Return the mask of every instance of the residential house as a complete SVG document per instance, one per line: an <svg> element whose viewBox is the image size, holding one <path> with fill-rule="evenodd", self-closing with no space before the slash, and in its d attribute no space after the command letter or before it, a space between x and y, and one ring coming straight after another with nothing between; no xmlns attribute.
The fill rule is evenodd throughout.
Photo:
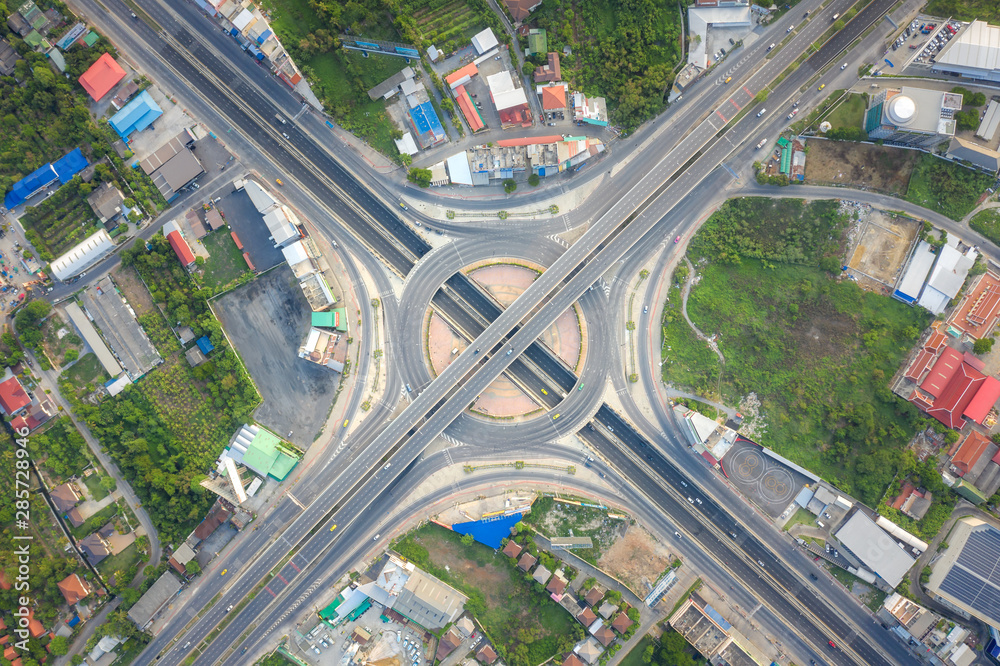
<svg viewBox="0 0 1000 666"><path fill-rule="evenodd" d="M617 606L609 601L606 601L600 608L598 612L601 617L606 620L617 610Z"/></svg>
<svg viewBox="0 0 1000 666"><path fill-rule="evenodd" d="M562 666L584 666L584 662L574 653L570 653L568 657L566 657L562 663Z"/></svg>
<svg viewBox="0 0 1000 666"><path fill-rule="evenodd" d="M510 539L505 546L502 551L505 556L512 558L517 558L522 550L522 546L514 541Z"/></svg>
<svg viewBox="0 0 1000 666"><path fill-rule="evenodd" d="M541 4L542 0L504 0L504 3L510 13L511 16L515 22L522 22L527 18L529 14Z"/></svg>
<svg viewBox="0 0 1000 666"><path fill-rule="evenodd" d="M436 660L442 660L452 653L455 649L461 645L461 640L454 630L450 629L439 641L435 657Z"/></svg>
<svg viewBox="0 0 1000 666"><path fill-rule="evenodd" d="M547 51L547 32L543 29L530 29L527 40L528 44L527 55L534 55L544 53Z"/></svg>
<svg viewBox="0 0 1000 666"><path fill-rule="evenodd" d="M530 570L537 562L537 558L536 558L526 551L520 558L517 564L517 566L521 571L526 572Z"/></svg>
<svg viewBox="0 0 1000 666"><path fill-rule="evenodd" d="M106 224L116 219L122 214L124 205L124 197L121 191L110 182L105 182L87 196L87 202L102 223Z"/></svg>
<svg viewBox="0 0 1000 666"><path fill-rule="evenodd" d="M626 612L620 612L615 618L611 625L614 630L624 635L632 625L633 621L627 616Z"/></svg>
<svg viewBox="0 0 1000 666"><path fill-rule="evenodd" d="M482 664L488 665L492 664L497 660L498 656L497 654L490 644L486 644L477 652L475 658Z"/></svg>
<svg viewBox="0 0 1000 666"><path fill-rule="evenodd" d="M534 73L534 80L536 83L549 82L557 82L561 80L561 72L560 57L558 52L548 52L546 64L538 67Z"/></svg>
<svg viewBox="0 0 1000 666"><path fill-rule="evenodd" d="M468 615L464 615L455 622L455 627L463 638L469 638L475 631L475 625Z"/></svg>
<svg viewBox="0 0 1000 666"><path fill-rule="evenodd" d="M74 573L57 583L57 586L66 601L67 604L71 606L85 598L90 594L91 590L88 584L78 574Z"/></svg>
<svg viewBox="0 0 1000 666"><path fill-rule="evenodd" d="M103 528L97 532L91 534L78 542L79 547L91 565L96 565L107 557L112 554L112 546L103 532L107 531Z"/></svg>
<svg viewBox="0 0 1000 666"><path fill-rule="evenodd" d="M574 652L587 664L592 665L598 662L599 658L604 652L604 648L592 635L574 647Z"/></svg>
<svg viewBox="0 0 1000 666"><path fill-rule="evenodd" d="M617 636L611 628L604 624L603 624L595 630L593 630L593 625L591 628L593 636L605 647L610 646Z"/></svg>
<svg viewBox="0 0 1000 666"><path fill-rule="evenodd" d="M553 576L546 587L546 591L554 597L561 598L565 591L568 584L568 581L564 577L561 571Z"/></svg>
<svg viewBox="0 0 1000 666"><path fill-rule="evenodd" d="M81 495L75 486L72 482L67 482L52 489L49 493L51 499L56 508L61 514L69 511L77 505L81 499Z"/></svg>
<svg viewBox="0 0 1000 666"><path fill-rule="evenodd" d="M589 627L597 620L597 616L590 607L587 607L575 617L584 627Z"/></svg>
<svg viewBox="0 0 1000 666"><path fill-rule="evenodd" d="M7 416L14 416L31 403L31 399L26 392L20 383L17 377L12 374L0 384L0 407Z"/></svg>
<svg viewBox="0 0 1000 666"><path fill-rule="evenodd" d="M588 606L593 606L603 599L605 593L599 586L595 585L587 593L584 599Z"/></svg>
<svg viewBox="0 0 1000 666"><path fill-rule="evenodd" d="M535 570L533 574L533 580L541 585L545 586L552 575L552 572L543 565L539 565Z"/></svg>

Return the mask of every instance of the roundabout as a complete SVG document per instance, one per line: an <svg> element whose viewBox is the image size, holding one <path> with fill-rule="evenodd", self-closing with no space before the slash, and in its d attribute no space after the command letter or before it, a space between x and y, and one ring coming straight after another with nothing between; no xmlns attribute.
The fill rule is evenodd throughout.
<svg viewBox="0 0 1000 666"><path fill-rule="evenodd" d="M504 237L483 244L482 239L459 239L437 248L408 276L402 300L405 306L398 319L397 344L422 353L403 356L400 369L411 400L466 349L482 322L448 321L430 303L436 295L459 298L448 282L455 273L463 272L485 289L500 310L515 300L565 249L549 239ZM540 342L581 379L556 405L551 389L543 394L541 386L527 386L515 381L516 372L505 373L471 403L469 409L446 430L450 438L471 444L494 447L515 445L520 442L550 441L580 428L599 406L612 355L601 352L609 343L605 298L600 290L588 291L545 332ZM512 364L533 364L526 356ZM490 350L482 350L484 361Z"/></svg>

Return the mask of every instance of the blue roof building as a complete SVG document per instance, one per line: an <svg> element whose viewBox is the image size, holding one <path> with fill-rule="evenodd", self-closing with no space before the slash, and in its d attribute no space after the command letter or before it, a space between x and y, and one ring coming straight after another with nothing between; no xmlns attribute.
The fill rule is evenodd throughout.
<svg viewBox="0 0 1000 666"><path fill-rule="evenodd" d="M445 131L433 107L432 103L428 101L410 109L409 113L420 144L425 148L445 140L446 136Z"/></svg>
<svg viewBox="0 0 1000 666"><path fill-rule="evenodd" d="M4 204L8 210L12 209L28 200L44 188L58 179L63 184L67 183L78 173L86 167L89 163L78 148L53 163L49 163L41 167L16 183L5 197Z"/></svg>
<svg viewBox="0 0 1000 666"><path fill-rule="evenodd" d="M143 130L153 123L163 112L152 98L148 91L144 90L136 96L108 121L111 126L124 141L134 132Z"/></svg>
<svg viewBox="0 0 1000 666"><path fill-rule="evenodd" d="M207 336L203 336L197 340L196 344L202 353L206 355L213 351L214 347Z"/></svg>

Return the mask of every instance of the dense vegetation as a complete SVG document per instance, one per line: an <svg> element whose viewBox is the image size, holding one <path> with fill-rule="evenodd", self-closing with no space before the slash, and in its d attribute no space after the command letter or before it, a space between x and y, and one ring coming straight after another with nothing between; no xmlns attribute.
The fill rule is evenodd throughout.
<svg viewBox="0 0 1000 666"><path fill-rule="evenodd" d="M994 180L993 176L961 166L928 154L923 154L911 177L905 199L958 221L973 210L979 198Z"/></svg>
<svg viewBox="0 0 1000 666"><path fill-rule="evenodd" d="M988 209L981 211L971 218L969 223L971 228L980 233L995 244L1000 245L1000 209Z"/></svg>
<svg viewBox="0 0 1000 666"><path fill-rule="evenodd" d="M681 9L677 3L646 0L546 0L527 21L547 31L548 51L562 52L565 46L571 47L573 53L561 57L563 78L589 94L606 97L612 122L630 131L663 109L665 98L674 77L674 69L681 57ZM543 54L535 57L538 64L543 64Z"/></svg>
<svg viewBox="0 0 1000 666"><path fill-rule="evenodd" d="M706 224L692 242L690 253L695 260L705 257L710 262L699 269L701 280L691 293L687 309L692 320L707 335L718 334L717 343L727 362L722 368L712 352L684 349L688 346L706 347L692 335L676 332L688 325L677 315L675 290L664 316L664 380L689 385L701 393L734 404L750 392L758 394L767 428L760 442L821 475L875 507L898 469L902 448L922 421L915 407L891 394L886 384L927 322L926 314L885 297L858 289L851 281L832 280L829 274L839 268L839 242L845 221L833 202L804 203L751 198L727 202Z"/></svg>
<svg viewBox="0 0 1000 666"><path fill-rule="evenodd" d="M85 440L68 417L61 417L48 424L43 432L31 434L28 447L32 458L52 476L54 480L63 480L83 470L90 463Z"/></svg>
<svg viewBox="0 0 1000 666"><path fill-rule="evenodd" d="M199 288L179 264L164 237L152 238L150 252L140 245L123 254L124 263L133 263L147 285L154 300L178 326L190 326L197 335L208 335L215 347L208 362L190 369L178 352L118 396L105 400L96 406L75 400L74 409L86 419L90 428L112 454L144 504L166 543L184 537L204 516L215 497L198 485L204 474L226 444L234 429L247 420L260 399L204 300L207 292Z"/></svg>
<svg viewBox="0 0 1000 666"><path fill-rule="evenodd" d="M977 19L993 24L1000 24L1000 5L994 0L930 0L922 11L930 16L950 17L964 21L971 21Z"/></svg>

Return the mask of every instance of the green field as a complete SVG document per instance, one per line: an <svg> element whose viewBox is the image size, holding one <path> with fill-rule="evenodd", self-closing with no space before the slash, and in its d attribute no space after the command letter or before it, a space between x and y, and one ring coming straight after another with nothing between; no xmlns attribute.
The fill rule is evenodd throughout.
<svg viewBox="0 0 1000 666"><path fill-rule="evenodd" d="M922 11L931 16L950 17L960 20L967 21L978 19L995 25L1000 23L1000 5L994 0L930 0Z"/></svg>
<svg viewBox="0 0 1000 666"><path fill-rule="evenodd" d="M928 154L923 154L911 177L905 199L959 221L974 209L979 198L994 180L993 176L969 169Z"/></svg>
<svg viewBox="0 0 1000 666"><path fill-rule="evenodd" d="M969 224L972 229L982 234L996 245L1000 245L1000 209L993 208L981 211L971 218Z"/></svg>
<svg viewBox="0 0 1000 666"><path fill-rule="evenodd" d="M413 12L418 31L423 41L435 45L446 52L454 51L467 44L471 37L485 28L486 24L476 11L463 0L431 0L426 5ZM408 3L414 5L420 3Z"/></svg>
<svg viewBox="0 0 1000 666"><path fill-rule="evenodd" d="M838 271L844 222L833 202L804 203L750 198L730 201L709 219L691 243L691 260L710 259L699 271L702 280L692 290L687 309L692 320L706 335L718 335L717 343L726 360L724 368L703 343L694 338L676 309L677 291L672 289L664 321L663 380L705 395L735 407L750 391L757 394L766 428L760 442L875 506L894 475L902 448L916 428L917 409L890 393L887 383L929 320L925 314L881 295L863 291L848 281L833 281L829 271Z"/></svg>
<svg viewBox="0 0 1000 666"><path fill-rule="evenodd" d="M58 189L55 193L34 207L28 207L21 219L27 238L39 253L41 260L51 261L99 230L100 226L83 193L90 191L91 185L74 180Z"/></svg>
<svg viewBox="0 0 1000 666"><path fill-rule="evenodd" d="M458 589L469 597L466 607L483 626L487 635L502 658L512 666L533 666L570 649L583 635L582 628L566 610L554 602L543 592L538 592L504 556L481 543L463 544L460 535L435 524L427 524L404 537L393 546L397 551L420 567Z"/></svg>
<svg viewBox="0 0 1000 666"><path fill-rule="evenodd" d="M87 353L60 373L60 379L68 381L81 392L88 389L92 391L96 384L102 383L108 378L102 366L94 353Z"/></svg>
<svg viewBox="0 0 1000 666"><path fill-rule="evenodd" d="M248 270L247 266L242 253L237 247L228 230L224 227L209 234L202 239L203 244L210 254L203 267L203 280L206 286L215 290L223 289Z"/></svg>
<svg viewBox="0 0 1000 666"><path fill-rule="evenodd" d="M866 105L865 95L859 94L851 94L846 96L843 102L824 119L829 121L834 128L857 127L861 126Z"/></svg>
<svg viewBox="0 0 1000 666"><path fill-rule="evenodd" d="M100 474L91 474L84 478L84 482L88 489L94 501L99 501L105 498L109 493L101 484L101 478Z"/></svg>
<svg viewBox="0 0 1000 666"><path fill-rule="evenodd" d="M116 555L110 555L103 560L97 565L97 569L106 580L111 576L127 577L128 570L139 561L139 553L135 543L133 543ZM119 580L115 579L115 586L120 587L127 586L130 580Z"/></svg>

